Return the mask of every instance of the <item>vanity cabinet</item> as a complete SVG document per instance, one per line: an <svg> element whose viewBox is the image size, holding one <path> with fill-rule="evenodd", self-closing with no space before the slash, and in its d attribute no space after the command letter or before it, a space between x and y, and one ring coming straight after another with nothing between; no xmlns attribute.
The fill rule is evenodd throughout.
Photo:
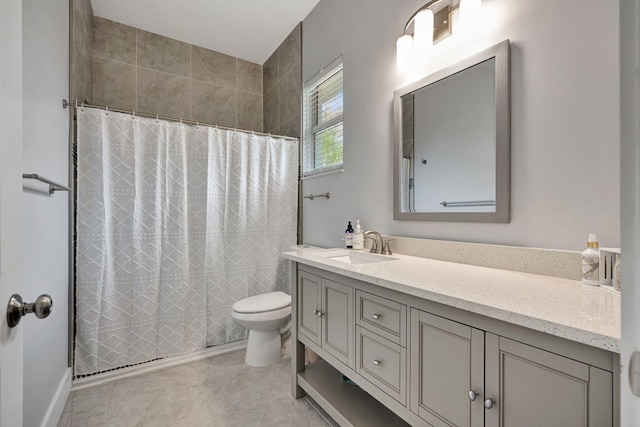
<svg viewBox="0 0 640 427"><path fill-rule="evenodd" d="M478 399L478 404L487 399L494 399L493 407L485 410L485 421L487 426L514 426L529 427L544 426L609 427L613 425L613 373L525 344L492 334L486 333L486 353L485 390L484 399Z"/></svg>
<svg viewBox="0 0 640 427"><path fill-rule="evenodd" d="M607 351L461 310L312 267L299 265L295 273L294 342L292 355L294 376L292 391L297 398L307 393L341 425L352 426L496 427L617 427L616 356ZM304 361L304 346L316 351L324 360L309 364ZM344 382L340 373L349 377L357 386Z"/></svg>
<svg viewBox="0 0 640 427"><path fill-rule="evenodd" d="M611 427L613 422L613 374L581 362L425 312L411 309L411 410L434 427L447 426L516 426L520 427L555 426Z"/></svg>
<svg viewBox="0 0 640 427"><path fill-rule="evenodd" d="M354 349L355 345L354 328L347 325L354 325L354 288L307 272L301 271L298 276L298 285L297 300L298 306L297 327L299 334L303 336L323 350L348 367L354 368L355 354Z"/></svg>
<svg viewBox="0 0 640 427"><path fill-rule="evenodd" d="M446 426L473 427L482 426L484 422L484 409L481 402L484 389L484 332L456 322L418 310L411 309L411 367L410 372L411 382L411 410L434 427ZM473 397L474 401L470 401L470 393L474 393Z"/></svg>
<svg viewBox="0 0 640 427"><path fill-rule="evenodd" d="M406 305L368 293L356 290L356 372L402 405L406 405L407 385L406 314Z"/></svg>

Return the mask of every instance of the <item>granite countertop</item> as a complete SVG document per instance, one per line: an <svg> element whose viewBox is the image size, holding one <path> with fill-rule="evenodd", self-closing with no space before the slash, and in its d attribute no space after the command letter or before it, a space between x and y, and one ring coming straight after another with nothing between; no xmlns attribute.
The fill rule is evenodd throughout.
<svg viewBox="0 0 640 427"><path fill-rule="evenodd" d="M282 255L290 260L407 294L553 335L617 353L620 351L621 324L620 295L601 288L583 285L580 281L457 263L403 255L393 254L390 261L365 264L351 264L327 258L330 253L346 253L345 249L326 249L322 250L302 250L286 252ZM355 250L364 256L369 255Z"/></svg>

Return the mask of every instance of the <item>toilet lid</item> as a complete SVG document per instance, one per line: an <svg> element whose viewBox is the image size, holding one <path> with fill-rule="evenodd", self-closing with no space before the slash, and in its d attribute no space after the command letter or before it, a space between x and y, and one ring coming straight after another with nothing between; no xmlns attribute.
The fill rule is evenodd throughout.
<svg viewBox="0 0 640 427"><path fill-rule="evenodd" d="M257 295L243 299L232 305L232 310L239 313L255 313L276 310L289 306L291 303L291 296L281 291L278 291Z"/></svg>

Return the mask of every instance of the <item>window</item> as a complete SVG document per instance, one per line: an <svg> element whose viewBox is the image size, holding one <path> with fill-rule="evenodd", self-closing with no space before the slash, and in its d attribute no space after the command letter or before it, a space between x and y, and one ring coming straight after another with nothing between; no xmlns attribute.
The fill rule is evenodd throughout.
<svg viewBox="0 0 640 427"><path fill-rule="evenodd" d="M339 57L322 70L305 84L303 104L304 111L303 156L303 177L309 176L342 168L343 160L343 68L342 57Z"/></svg>

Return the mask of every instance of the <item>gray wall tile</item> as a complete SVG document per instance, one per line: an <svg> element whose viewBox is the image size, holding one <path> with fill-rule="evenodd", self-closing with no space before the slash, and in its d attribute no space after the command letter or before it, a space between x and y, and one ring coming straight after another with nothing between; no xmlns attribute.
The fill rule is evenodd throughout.
<svg viewBox="0 0 640 427"><path fill-rule="evenodd" d="M93 47L94 55L103 58L115 60L131 64L136 64L136 29L132 27L99 17L93 17L93 24L94 32Z"/></svg>
<svg viewBox="0 0 640 427"><path fill-rule="evenodd" d="M288 121L283 125L282 130L283 134L287 136L296 137L301 138L301 116L297 115Z"/></svg>
<svg viewBox="0 0 640 427"><path fill-rule="evenodd" d="M233 88L236 88L236 58L231 56L192 45L192 71L191 78L197 80Z"/></svg>
<svg viewBox="0 0 640 427"><path fill-rule="evenodd" d="M280 124L284 123L295 116L300 114L300 103L302 91L301 84L301 67L299 63L285 75L279 82L279 93L278 98L279 118Z"/></svg>
<svg viewBox="0 0 640 427"><path fill-rule="evenodd" d="M137 32L137 66L181 76L189 77L190 71L190 45L170 38L138 29Z"/></svg>
<svg viewBox="0 0 640 427"><path fill-rule="evenodd" d="M114 108L127 109L135 109L136 103L136 67L132 65L106 59L94 57L93 64L93 103L100 105L106 105Z"/></svg>
<svg viewBox="0 0 640 427"><path fill-rule="evenodd" d="M168 116L178 118L188 118L190 114L190 81L188 78L171 74L138 67L137 74L137 101L136 110L143 112Z"/></svg>
<svg viewBox="0 0 640 427"><path fill-rule="evenodd" d="M270 57L263 65L263 80L264 96L263 103L264 125L265 132L289 136L300 137L300 110L302 89L301 70L301 24L298 24Z"/></svg>
<svg viewBox="0 0 640 427"><path fill-rule="evenodd" d="M74 11L78 11L86 14L93 15L93 12L90 0L74 0L72 1L73 5L73 9Z"/></svg>
<svg viewBox="0 0 640 427"><path fill-rule="evenodd" d="M286 52L285 63L300 63L300 57L296 60L291 54L299 44L300 27L297 26L280 48L276 50L263 66L203 48L187 44L155 34L103 19L97 18L95 25L97 34L96 51L86 56L96 63L74 69L74 88L81 85L83 77L95 67L96 75L89 79L97 94L94 103L113 107L182 118L230 127L281 134L285 131L297 133L294 117L299 115L301 83L294 75L287 73L280 88L278 51ZM284 112L288 117L283 116L280 111Z"/></svg>
<svg viewBox="0 0 640 427"><path fill-rule="evenodd" d="M263 96L258 94L248 93L250 92L237 91L237 119L236 128L263 132Z"/></svg>
<svg viewBox="0 0 640 427"><path fill-rule="evenodd" d="M278 86L276 85L275 87L268 91L264 93L263 102L264 127L264 131L273 133L279 126L278 103Z"/></svg>
<svg viewBox="0 0 640 427"><path fill-rule="evenodd" d="M267 60L263 65L263 88L265 92L273 88L278 82L278 48Z"/></svg>
<svg viewBox="0 0 640 427"><path fill-rule="evenodd" d="M262 67L258 64L238 59L237 60L237 90L248 92L255 94L260 94L262 97L263 91L263 86L262 81L263 77L262 72Z"/></svg>
<svg viewBox="0 0 640 427"><path fill-rule="evenodd" d="M232 88L207 83L195 80L191 80L191 91L192 95L191 104L192 119L211 124L216 124L228 127L236 127L236 90Z"/></svg>
<svg viewBox="0 0 640 427"><path fill-rule="evenodd" d="M298 24L287 37L278 48L279 74L279 79L282 79L290 70L301 62L301 24Z"/></svg>
<svg viewBox="0 0 640 427"><path fill-rule="evenodd" d="M72 52L71 74L72 78L71 87L71 100L87 101L91 102L93 98L92 94L93 90L93 54L92 52L93 40L92 9L89 0L73 0L73 24L71 40L72 44L71 48Z"/></svg>

